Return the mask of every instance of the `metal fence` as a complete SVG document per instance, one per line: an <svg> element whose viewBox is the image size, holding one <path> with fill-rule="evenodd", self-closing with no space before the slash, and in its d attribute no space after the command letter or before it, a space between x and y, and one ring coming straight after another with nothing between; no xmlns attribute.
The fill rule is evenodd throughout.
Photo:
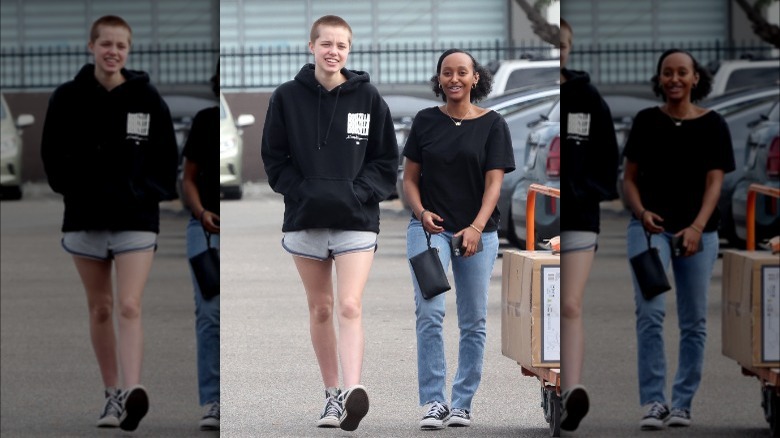
<svg viewBox="0 0 780 438"><path fill-rule="evenodd" d="M613 44L586 46L574 45L567 64L569 68L588 71L593 82L601 84L626 84L647 83L654 74L658 58L666 49L677 48L689 51L701 64L708 67L712 70L716 69L719 61L735 59L757 59L778 57L778 51L770 45L753 42L745 43L727 43L717 40L699 42L652 44Z"/></svg>
<svg viewBox="0 0 780 438"><path fill-rule="evenodd" d="M375 46L353 46L349 54L348 69L369 71L372 83L383 84L411 84L426 83L434 72L439 57L443 51L455 47L468 51L481 63L488 65L492 62L504 59L528 58L541 59L557 58L557 51L551 45L541 42L510 44L500 41L484 41L482 42L455 42L435 44L416 43L394 44L386 44ZM220 53L222 88L262 88L275 87L293 78L304 64L314 60L306 45L297 47L257 47L223 48Z"/></svg>
<svg viewBox="0 0 780 438"><path fill-rule="evenodd" d="M208 84L218 58L221 64L221 87L226 88L272 88L293 78L304 64L313 60L307 47L250 47L218 49L209 45L177 44L133 47L128 61L127 68L147 71L156 85L193 85ZM468 51L481 63L493 67L498 60L523 58L540 59L558 58L558 51L548 44L541 42L506 43L501 41L485 42L452 42L448 44L386 44L373 47L354 46L349 54L348 68L369 71L373 84L425 84L434 72L437 59L443 51L456 46ZM659 55L666 49L674 47L689 50L702 64L715 66L718 61L730 59L778 57L778 51L768 44L746 43L725 43L718 40L697 43L635 44L614 44L587 46L575 45L568 62L570 68L588 71L593 81L602 84L630 84L647 82L652 75ZM82 47L37 47L24 49L0 48L0 86L4 89L33 89L52 88L72 78L84 63L92 62L92 55Z"/></svg>
<svg viewBox="0 0 780 438"><path fill-rule="evenodd" d="M0 49L0 86L4 89L46 89L55 87L73 78L82 66L93 61L93 56L82 46L74 47L54 47L6 48ZM207 84L214 73L219 51L216 47L204 44L171 44L173 45L134 46L131 51L125 68L149 72L152 82L156 85L192 85Z"/></svg>

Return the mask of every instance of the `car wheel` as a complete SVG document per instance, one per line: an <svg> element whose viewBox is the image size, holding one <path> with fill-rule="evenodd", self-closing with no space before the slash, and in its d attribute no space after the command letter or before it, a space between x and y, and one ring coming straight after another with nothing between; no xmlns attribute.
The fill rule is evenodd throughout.
<svg viewBox="0 0 780 438"><path fill-rule="evenodd" d="M11 200L20 200L22 197L22 191L20 186L13 186L9 187L2 187L2 193L1 195L2 199Z"/></svg>
<svg viewBox="0 0 780 438"><path fill-rule="evenodd" d="M243 193L242 187L241 185L233 187L222 187L223 198L229 200L238 200L242 199Z"/></svg>

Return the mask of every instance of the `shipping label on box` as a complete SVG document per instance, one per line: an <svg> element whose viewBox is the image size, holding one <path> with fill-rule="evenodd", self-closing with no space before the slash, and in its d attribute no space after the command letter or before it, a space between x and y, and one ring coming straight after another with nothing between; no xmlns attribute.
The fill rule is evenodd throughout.
<svg viewBox="0 0 780 438"><path fill-rule="evenodd" d="M503 255L502 286L502 353L523 365L535 367L560 368L560 257L549 252L505 251Z"/></svg>
<svg viewBox="0 0 780 438"><path fill-rule="evenodd" d="M722 341L722 353L747 367L780 367L780 264L776 255L765 252L727 250L723 252L723 275L722 292L723 296Z"/></svg>

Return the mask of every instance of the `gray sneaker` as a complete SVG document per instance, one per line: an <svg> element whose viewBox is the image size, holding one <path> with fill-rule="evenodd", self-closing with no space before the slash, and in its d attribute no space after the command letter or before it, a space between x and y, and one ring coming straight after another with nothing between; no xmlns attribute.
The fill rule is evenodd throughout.
<svg viewBox="0 0 780 438"><path fill-rule="evenodd" d="M114 428L119 427L119 421L122 411L120 399L121 390L114 388L107 388L104 393L105 395L105 404L97 422L97 427L106 428Z"/></svg>
<svg viewBox="0 0 780 438"><path fill-rule="evenodd" d="M360 422L368 412L369 408L369 399L365 388L361 385L356 385L341 393L340 398L343 410L340 419L339 426L342 430L349 431L353 431L357 429Z"/></svg>
<svg viewBox="0 0 780 438"><path fill-rule="evenodd" d="M653 402L647 405L648 409L646 414L642 419L640 423L641 430L658 430L663 428L665 420L670 416L670 412L666 405L664 405L659 402Z"/></svg>
<svg viewBox="0 0 780 438"><path fill-rule="evenodd" d="M678 408L672 408L670 415L666 418L666 425L670 427L686 427L690 426L691 420L690 412L688 409Z"/></svg>
<svg viewBox="0 0 780 438"><path fill-rule="evenodd" d="M568 431L572 431L576 430L581 421L589 411L589 398L586 389L581 385L575 385L564 393L562 399L562 412L560 429Z"/></svg>
<svg viewBox="0 0 780 438"><path fill-rule="evenodd" d="M471 425L471 416L469 411L465 409L455 408L451 409L450 417L445 421L445 425L449 427L467 427Z"/></svg>
<svg viewBox="0 0 780 438"><path fill-rule="evenodd" d="M123 430L128 431L132 431L136 430L141 420L148 412L149 404L149 399L144 387L140 385L135 385L124 392L121 397L122 411L119 427Z"/></svg>
<svg viewBox="0 0 780 438"><path fill-rule="evenodd" d="M427 412L420 422L420 428L424 430L439 429L445 428L450 416L450 408L445 404L436 401L431 403Z"/></svg>
<svg viewBox="0 0 780 438"><path fill-rule="evenodd" d="M206 410L202 418L199 423L200 431L216 431L220 430L220 405L219 401L215 401L206 405Z"/></svg>
<svg viewBox="0 0 780 438"><path fill-rule="evenodd" d="M340 391L337 389L329 391L325 389L326 399L325 406L316 427L335 428L339 427L341 414L343 409L339 399Z"/></svg>

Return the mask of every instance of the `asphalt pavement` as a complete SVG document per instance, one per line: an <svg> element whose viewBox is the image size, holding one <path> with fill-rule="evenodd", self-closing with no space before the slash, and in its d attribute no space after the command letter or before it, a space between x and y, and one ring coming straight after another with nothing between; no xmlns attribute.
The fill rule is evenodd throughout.
<svg viewBox="0 0 780 438"><path fill-rule="evenodd" d="M539 382L521 374L519 365L501 354L501 259L497 260L490 288L483 381L474 401L472 427L422 432L417 426L423 412L417 401L416 350L412 288L405 254L405 232L409 217L397 201L383 202L379 246L364 297L365 355L363 379L371 400L371 409L356 432L315 428L323 402L321 379L309 338L306 297L290 256L280 247L283 200L264 184L248 185L245 200L222 202L222 433L226 437L416 437L441 436L486 437L545 437L550 435L539 402ZM45 192L17 202L1 202L0 339L2 343L0 419L0 434L4 437L132 436L167 437L217 436L196 430L200 412L197 400L193 304L184 250L184 228L188 216L178 203L164 204L159 247L144 299L145 356L142 382L149 388L152 409L135 433L98 429L93 425L102 403L102 384L89 340L86 301L74 266L60 246L61 199ZM710 292L704 378L693 404L693 427L655 432L640 432L638 424L643 412L638 400L634 306L624 240L628 216L615 205L604 208L600 246L585 296L586 359L583 379L591 394L591 411L573 437L765 437L770 434L760 404L760 384L756 378L743 376L737 363L721 354L721 259L717 262ZM445 335L450 383L457 360L457 325L453 293L449 291ZM677 329L674 302L667 300L667 357L671 382L676 366Z"/></svg>

